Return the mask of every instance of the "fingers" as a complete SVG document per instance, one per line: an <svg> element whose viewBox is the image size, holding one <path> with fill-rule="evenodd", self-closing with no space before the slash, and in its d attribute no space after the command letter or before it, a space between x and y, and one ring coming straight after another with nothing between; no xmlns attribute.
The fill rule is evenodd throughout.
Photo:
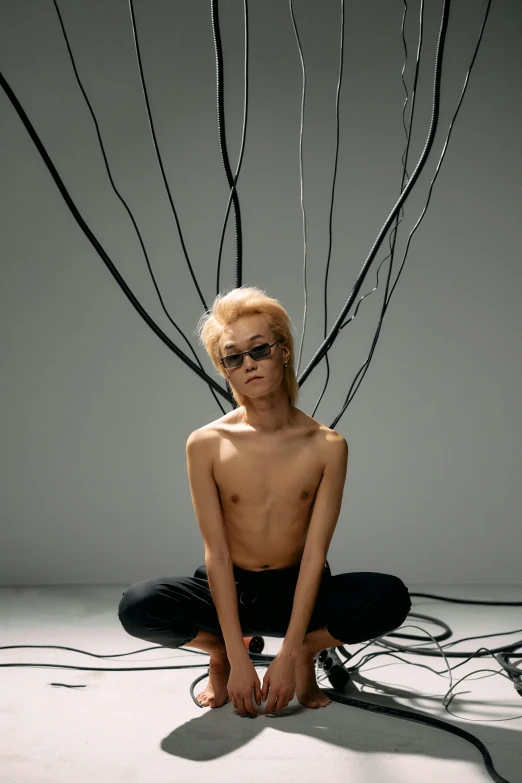
<svg viewBox="0 0 522 783"><path fill-rule="evenodd" d="M255 708L254 708L251 695L244 697L236 697L235 701L233 701L234 707L243 715L250 714L257 715Z"/></svg>
<svg viewBox="0 0 522 783"><path fill-rule="evenodd" d="M264 713L265 715L270 712L272 711L276 711L275 708L277 698L277 694L272 691L271 690L268 700Z"/></svg>
<svg viewBox="0 0 522 783"><path fill-rule="evenodd" d="M285 693L279 695L271 692L270 697L267 704L265 709L264 714L271 712L278 713L282 711L286 708L293 697L293 694L283 694Z"/></svg>
<svg viewBox="0 0 522 783"><path fill-rule="evenodd" d="M264 711L265 715L271 712L276 713L282 712L288 705L294 695L287 692L283 692L279 695L276 691L271 690L266 698L262 693L255 697L256 704L258 699L262 702L269 698ZM251 694L244 697L229 695L235 709L242 714L249 714L256 715L257 713L254 704L254 700Z"/></svg>
<svg viewBox="0 0 522 783"><path fill-rule="evenodd" d="M274 693L271 693L264 711L265 715L271 712L278 713L282 711L287 707L293 696L278 695ZM252 697L242 697L231 698L234 708L242 714L250 714L255 715L257 714Z"/></svg>

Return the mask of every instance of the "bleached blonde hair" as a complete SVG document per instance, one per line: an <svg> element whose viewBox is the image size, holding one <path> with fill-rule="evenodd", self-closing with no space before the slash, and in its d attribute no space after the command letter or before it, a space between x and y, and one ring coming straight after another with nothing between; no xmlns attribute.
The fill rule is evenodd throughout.
<svg viewBox="0 0 522 783"><path fill-rule="evenodd" d="M246 287L242 286L234 289L227 293L217 295L213 303L210 311L204 313L200 318L195 332L221 376L228 380L225 368L220 361L222 357L219 342L226 326L230 326L244 316L262 315L273 335L270 344L277 339L282 339L281 347L286 346L290 353L287 366L284 370L283 383L288 396L290 406L295 407L299 394L299 387L294 368L294 342L292 332L293 325L287 312L278 300L269 296L262 290L254 286ZM234 398L239 406L244 406L246 398L230 384Z"/></svg>

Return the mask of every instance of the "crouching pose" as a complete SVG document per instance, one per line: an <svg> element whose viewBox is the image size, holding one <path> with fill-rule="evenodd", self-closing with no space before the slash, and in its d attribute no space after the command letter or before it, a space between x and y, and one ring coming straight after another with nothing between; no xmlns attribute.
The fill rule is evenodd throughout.
<svg viewBox="0 0 522 783"><path fill-rule="evenodd" d="M315 680L314 656L319 650L344 644L357 644L391 632L403 623L412 605L408 589L397 575L367 572L349 572L332 575L326 558L340 512L348 462L348 446L345 438L295 407L299 389L293 366L293 339L290 318L280 304L256 288L238 288L217 299L201 325L201 338L218 372L229 381L238 408L190 434L186 446L187 466L193 506L205 547L205 561L192 576L165 576L135 583L123 593L118 614L124 629L132 636L170 648L193 647L210 653L209 686L196 697L202 706L220 707L230 699L241 714L256 713L254 702L267 701L265 712L280 712L296 694L300 703L311 708L325 707L331 702ZM262 634L284 639L279 652L267 669L262 688L242 637Z"/></svg>

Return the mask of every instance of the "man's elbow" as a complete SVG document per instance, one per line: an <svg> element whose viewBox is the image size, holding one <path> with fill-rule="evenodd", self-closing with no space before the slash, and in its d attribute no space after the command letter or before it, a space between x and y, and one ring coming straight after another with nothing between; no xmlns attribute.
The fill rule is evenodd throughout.
<svg viewBox="0 0 522 783"><path fill-rule="evenodd" d="M221 550L205 551L205 564L209 562L230 562L231 560L230 552L228 550Z"/></svg>

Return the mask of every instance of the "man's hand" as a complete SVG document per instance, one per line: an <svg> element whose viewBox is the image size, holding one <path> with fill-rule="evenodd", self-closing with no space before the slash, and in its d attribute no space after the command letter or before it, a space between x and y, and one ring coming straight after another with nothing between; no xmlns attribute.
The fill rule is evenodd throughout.
<svg viewBox="0 0 522 783"><path fill-rule="evenodd" d="M279 712L285 708L295 695L295 659L287 656L279 656L279 653L270 664L264 676L262 691L262 701L265 701L269 694L269 699L264 712L265 716L268 712Z"/></svg>

